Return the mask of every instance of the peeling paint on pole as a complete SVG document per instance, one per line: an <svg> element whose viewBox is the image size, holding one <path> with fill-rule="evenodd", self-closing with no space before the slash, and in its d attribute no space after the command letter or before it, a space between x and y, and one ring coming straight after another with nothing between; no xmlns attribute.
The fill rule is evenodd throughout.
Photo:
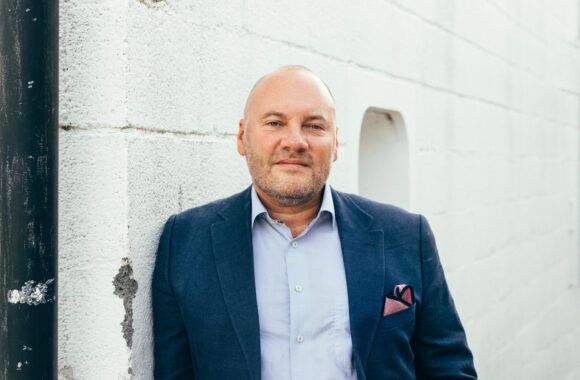
<svg viewBox="0 0 580 380"><path fill-rule="evenodd" d="M133 327L133 307L132 303L137 291L138 287L137 281L134 279L131 261L129 258L123 258L121 267L120 267L118 272L113 281L114 288L114 294L123 300L123 303L125 311L125 315L124 319L121 323L123 335L128 347L132 348L132 339L134 330Z"/></svg>
<svg viewBox="0 0 580 380"><path fill-rule="evenodd" d="M25 304L34 306L54 301L54 295L53 287L54 279L47 280L49 281L36 283L32 280L26 281L20 290L16 289L8 291L8 302L14 304Z"/></svg>

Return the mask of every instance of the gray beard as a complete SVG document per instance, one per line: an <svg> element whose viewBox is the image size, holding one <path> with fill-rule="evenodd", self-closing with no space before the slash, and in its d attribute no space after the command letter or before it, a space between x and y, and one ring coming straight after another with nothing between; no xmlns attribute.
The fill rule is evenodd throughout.
<svg viewBox="0 0 580 380"><path fill-rule="evenodd" d="M317 189L312 189L306 193L282 193L273 189L265 187L261 185L259 179L254 179L255 183L258 188L269 196L276 200L279 204L285 207L293 207L298 206L307 202L316 194L323 188Z"/></svg>

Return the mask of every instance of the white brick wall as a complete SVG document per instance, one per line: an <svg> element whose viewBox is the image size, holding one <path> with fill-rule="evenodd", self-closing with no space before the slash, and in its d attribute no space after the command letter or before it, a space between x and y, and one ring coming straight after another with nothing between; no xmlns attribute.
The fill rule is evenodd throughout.
<svg viewBox="0 0 580 380"><path fill-rule="evenodd" d="M250 184L244 160L235 151L235 134L246 96L255 79L282 64L297 63L308 65L326 81L336 96L340 140L339 157L331 175L331 183L342 190L357 192L360 124L368 106L400 111L409 131L411 210L427 215L435 232L443 262L482 379L580 379L580 285L580 0L403 1L399 0L288 2L258 0L221 2L173 0L88 1L61 0L60 162L59 261L59 366L62 379L129 379L129 366L137 379L152 379L150 294L149 285L158 237L164 220L172 213L230 194ZM133 347L128 350L121 332L124 308L111 283L124 257L130 257L139 287L133 303Z"/></svg>

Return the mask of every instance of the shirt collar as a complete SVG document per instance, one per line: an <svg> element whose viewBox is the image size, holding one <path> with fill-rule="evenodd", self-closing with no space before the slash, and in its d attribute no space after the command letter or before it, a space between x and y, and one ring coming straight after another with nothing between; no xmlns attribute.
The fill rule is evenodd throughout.
<svg viewBox="0 0 580 380"><path fill-rule="evenodd" d="M331 215L332 221L332 226L334 231L336 226L336 222L334 205L330 185L326 184L324 187L321 205L318 213L314 220L315 220L320 216L322 212L327 212ZM257 217L264 215L269 218L269 216L265 207L259 198L255 189L252 184L251 191L252 212L251 216L252 228Z"/></svg>

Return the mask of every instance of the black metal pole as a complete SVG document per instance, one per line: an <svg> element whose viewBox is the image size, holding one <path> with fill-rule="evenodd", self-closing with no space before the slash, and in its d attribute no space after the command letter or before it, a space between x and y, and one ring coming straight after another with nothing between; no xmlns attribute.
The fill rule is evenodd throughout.
<svg viewBox="0 0 580 380"><path fill-rule="evenodd" d="M56 285L57 263L57 234L58 96L58 0L0 0L0 302L0 380L23 379L57 379Z"/></svg>

